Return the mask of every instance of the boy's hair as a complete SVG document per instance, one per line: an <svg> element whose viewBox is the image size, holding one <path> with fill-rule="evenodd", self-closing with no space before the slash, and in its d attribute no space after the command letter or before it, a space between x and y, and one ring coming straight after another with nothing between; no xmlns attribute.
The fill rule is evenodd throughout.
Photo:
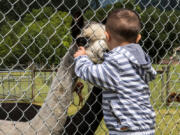
<svg viewBox="0 0 180 135"><path fill-rule="evenodd" d="M127 42L127 41L131 43L135 43L136 41L137 36L139 33L141 29L141 24L139 15L134 11L129 9L123 8L122 9L118 9L114 10L108 15L106 25L106 30L109 31L113 39L114 39L120 42Z"/></svg>

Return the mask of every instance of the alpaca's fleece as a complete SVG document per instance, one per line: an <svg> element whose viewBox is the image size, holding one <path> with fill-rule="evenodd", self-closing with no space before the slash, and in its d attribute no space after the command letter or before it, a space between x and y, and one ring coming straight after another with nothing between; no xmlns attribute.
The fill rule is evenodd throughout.
<svg viewBox="0 0 180 135"><path fill-rule="evenodd" d="M106 39L105 32L105 26L102 24L94 22L88 24L82 29L82 33L78 36L80 37L84 37L89 38L89 40L88 44L86 48L86 52L89 57L93 62L98 63L102 62L103 60L103 55L108 49L108 47L105 40Z"/></svg>
<svg viewBox="0 0 180 135"><path fill-rule="evenodd" d="M94 22L92 22L90 23L85 25L85 26L82 30L82 32L80 36L88 37L92 40L90 41L104 40L106 39L105 32L105 26L102 24Z"/></svg>

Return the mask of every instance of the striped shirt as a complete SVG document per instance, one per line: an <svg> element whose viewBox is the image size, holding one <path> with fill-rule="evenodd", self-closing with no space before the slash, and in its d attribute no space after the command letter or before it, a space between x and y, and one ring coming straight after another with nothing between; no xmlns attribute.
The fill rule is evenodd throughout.
<svg viewBox="0 0 180 135"><path fill-rule="evenodd" d="M104 89L103 92L103 110L104 118L106 125L109 130L110 135L132 135L149 135L154 134L155 120L155 113L150 103L150 93L148 85L148 82L155 78L156 72L151 65L150 59L148 55L144 53L141 47L137 44L128 44L130 45L115 48L109 52L104 54L104 62L101 64L93 64L91 60L85 55L75 58L75 72L77 76L91 83ZM134 49L138 52L136 57L132 50Z"/></svg>

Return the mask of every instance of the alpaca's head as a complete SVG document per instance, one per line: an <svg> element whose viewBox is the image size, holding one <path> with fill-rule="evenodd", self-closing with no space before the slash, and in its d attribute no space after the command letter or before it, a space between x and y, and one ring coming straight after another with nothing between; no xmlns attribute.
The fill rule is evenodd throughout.
<svg viewBox="0 0 180 135"><path fill-rule="evenodd" d="M104 25L100 23L95 22L91 22L86 24L85 25L83 28L80 36L86 37L90 38L91 41L101 40L105 40L106 37L104 33L105 33L105 25Z"/></svg>
<svg viewBox="0 0 180 135"><path fill-rule="evenodd" d="M84 46L86 48L86 52L89 58L95 63L101 63L103 60L103 54L108 51L108 49L107 45L105 41L106 36L105 35L105 26L102 24L94 22L90 22L92 23L87 24L83 27L80 35L78 35L77 40L77 44L80 46Z"/></svg>

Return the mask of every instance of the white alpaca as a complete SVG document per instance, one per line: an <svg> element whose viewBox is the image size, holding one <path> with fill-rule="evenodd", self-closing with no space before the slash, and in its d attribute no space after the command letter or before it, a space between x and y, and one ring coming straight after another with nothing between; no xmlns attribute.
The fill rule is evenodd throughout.
<svg viewBox="0 0 180 135"><path fill-rule="evenodd" d="M44 103L38 113L31 121L25 122L16 122L10 121L0 120L0 135L18 135L22 134L27 135L48 135L50 134L55 135L59 135L63 130L63 126L66 120L68 107L71 103L72 99L72 91L76 81L76 76L74 72L74 62L73 55L74 53L77 49L77 45L73 44L69 49L65 56L64 57L61 63L57 73L53 80L50 91L49 91ZM88 47L86 48L88 56L95 62L99 61L97 60L102 60L103 54L107 49L107 46L105 42L104 27L103 25L96 23L91 23L87 28L83 28L83 31L81 35L82 36L90 37L90 42Z"/></svg>

